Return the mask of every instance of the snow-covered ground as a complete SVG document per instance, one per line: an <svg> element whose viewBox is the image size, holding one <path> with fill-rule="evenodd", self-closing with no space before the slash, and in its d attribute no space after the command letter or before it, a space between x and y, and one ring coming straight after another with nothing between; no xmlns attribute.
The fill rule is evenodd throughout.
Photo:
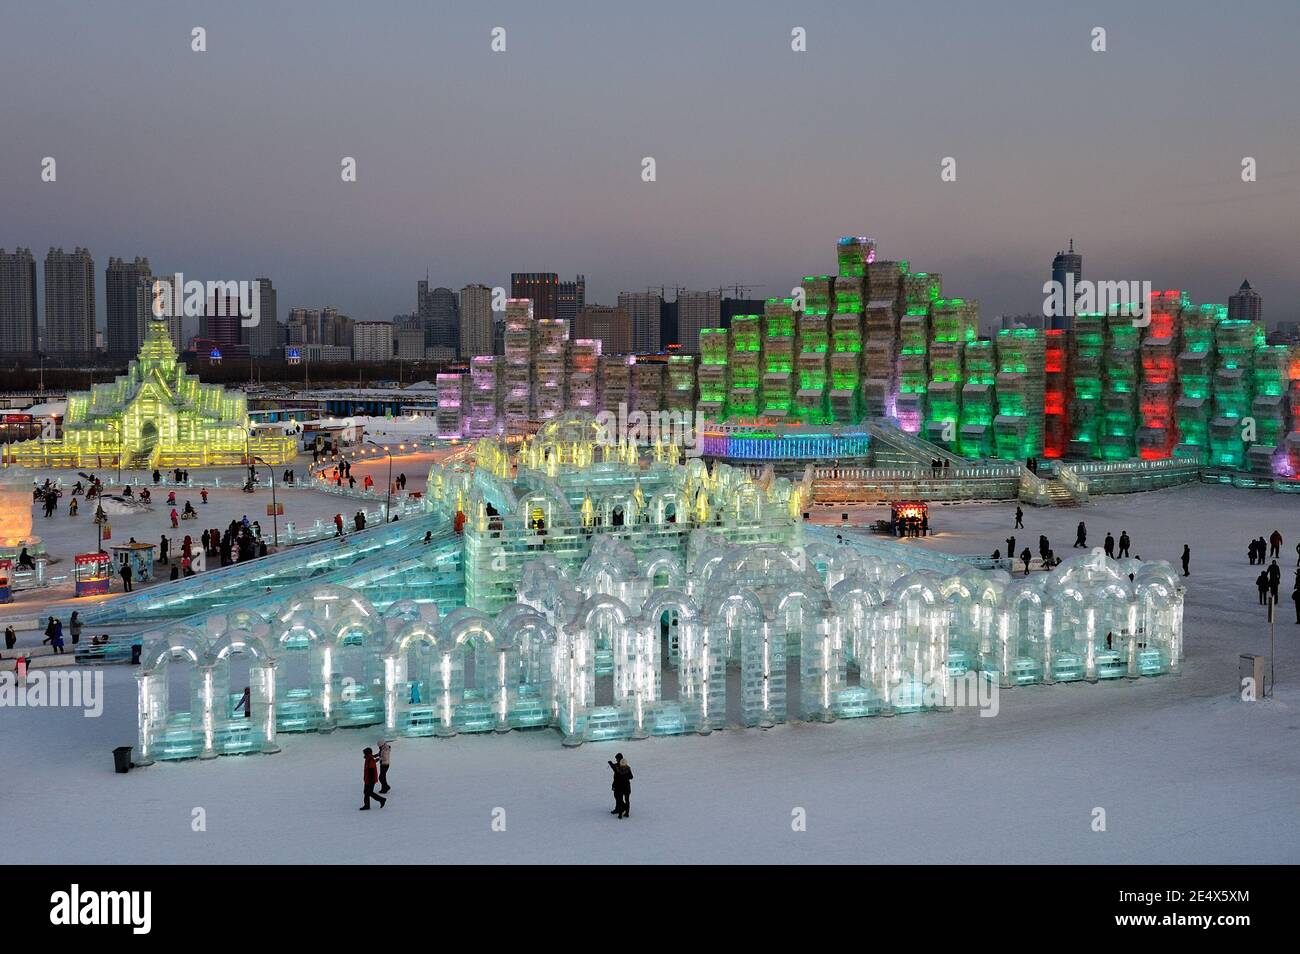
<svg viewBox="0 0 1300 954"><path fill-rule="evenodd" d="M1288 602L1278 618L1277 697L1254 705L1237 700L1238 654L1268 652L1269 638L1245 552L1247 539L1279 529L1285 538L1284 599L1290 590L1300 532L1300 503L1281 495L1198 485L1142 495L1098 498L1080 510L1026 510L1025 529L1015 535L1034 547L1041 531L1066 555L1079 518L1088 522L1091 543L1126 528L1143 558L1177 559L1184 541L1193 546L1186 615L1187 659L1182 677L1004 691L996 718L981 718L974 710L719 732L709 736L593 744L566 751L552 732L397 741L388 807L359 815L361 750L379 737L376 730L340 730L328 736L284 736L281 754L154 766L113 776L111 748L135 741L135 678L126 666L105 668L107 704L98 720L67 709L0 709L0 805L21 815L0 840L0 862L420 862L1072 862L1300 862L1300 632ZM934 507L935 538L904 543L967 553L991 553L1012 530L1014 504ZM623 750L635 771L630 819L614 820L606 760ZM795 809L806 812L806 832L791 829ZM195 808L205 809L206 831L192 830ZM492 829L496 808L504 809L505 831ZM1092 830L1098 808L1105 810L1105 832Z"/></svg>

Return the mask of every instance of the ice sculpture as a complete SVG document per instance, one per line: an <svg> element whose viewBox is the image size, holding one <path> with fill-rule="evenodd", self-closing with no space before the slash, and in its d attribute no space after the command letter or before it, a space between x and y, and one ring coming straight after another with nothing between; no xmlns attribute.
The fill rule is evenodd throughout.
<svg viewBox="0 0 1300 954"><path fill-rule="evenodd" d="M99 468L112 465L120 459L122 467L161 467L247 464L249 455L256 455L273 467L290 461L297 451L294 438L251 436L245 395L204 383L186 371L174 348L165 321L152 320L138 356L114 382L95 384L91 391L69 394L61 439L38 438L13 444L6 448L6 459L26 466Z"/></svg>
<svg viewBox="0 0 1300 954"><path fill-rule="evenodd" d="M140 757L142 761L275 751L279 734L378 725L389 735L436 736L554 727L568 746L588 741L711 732L735 723L750 727L949 709L973 686L1002 687L1175 674L1181 667L1183 587L1169 564L1077 555L1045 574L1016 578L931 551L851 534L839 540L812 527L805 545L799 516L804 490L766 472L756 479L724 465L674 464L676 453L656 446L644 462L634 447L600 445L591 417L561 414L513 452L494 440L480 441L473 470L457 462L433 468L428 484L429 518L469 511L463 532L464 587L460 606L445 606L446 579L420 560L413 565L423 583L393 587L384 567L337 570L343 581L305 581L150 635L140 676Z"/></svg>

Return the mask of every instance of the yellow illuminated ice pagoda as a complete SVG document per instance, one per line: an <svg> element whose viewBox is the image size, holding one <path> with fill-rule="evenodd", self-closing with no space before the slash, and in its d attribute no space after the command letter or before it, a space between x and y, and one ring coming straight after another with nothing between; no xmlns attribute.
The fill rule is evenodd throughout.
<svg viewBox="0 0 1300 954"><path fill-rule="evenodd" d="M114 466L121 454L121 466L129 468L160 468L247 464L253 455L273 467L291 461L296 452L293 438L252 436L245 394L202 383L180 363L164 322L151 320L145 342L125 373L110 383L94 384L91 391L69 394L61 439L40 438L10 445L5 458L9 464L30 467L71 467L86 468Z"/></svg>

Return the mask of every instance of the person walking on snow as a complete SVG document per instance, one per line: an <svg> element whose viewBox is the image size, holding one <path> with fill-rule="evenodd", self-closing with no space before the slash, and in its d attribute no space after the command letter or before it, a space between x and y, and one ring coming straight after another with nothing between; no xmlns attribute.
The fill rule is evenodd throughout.
<svg viewBox="0 0 1300 954"><path fill-rule="evenodd" d="M1258 599L1259 605L1266 605L1269 586L1267 571L1262 571L1256 578L1256 583L1258 594Z"/></svg>
<svg viewBox="0 0 1300 954"><path fill-rule="evenodd" d="M1280 550L1283 542L1283 538L1279 531L1275 529L1269 537L1270 549L1269 557L1274 558L1280 558Z"/></svg>
<svg viewBox="0 0 1300 954"><path fill-rule="evenodd" d="M1029 575L1030 569L1030 565L1032 558L1032 553L1028 547L1025 547L1020 554L1020 558L1024 565L1024 574L1025 576Z"/></svg>
<svg viewBox="0 0 1300 954"><path fill-rule="evenodd" d="M1076 548L1086 548L1086 541L1087 533L1085 521L1080 521L1077 527L1076 534L1076 540L1073 545Z"/></svg>
<svg viewBox="0 0 1300 954"><path fill-rule="evenodd" d="M1014 529L1023 529L1023 511L1021 507L1017 506L1015 514L1015 522Z"/></svg>
<svg viewBox="0 0 1300 954"><path fill-rule="evenodd" d="M613 772L612 790L615 798L615 809L610 812L620 819L627 817L630 813L630 799L631 783L633 776L631 769L621 753L617 753L614 760L607 763Z"/></svg>
<svg viewBox="0 0 1300 954"><path fill-rule="evenodd" d="M370 810L370 801L373 797L378 801L381 808L385 806L387 800L382 796L374 791L374 787L378 779L378 768L374 754L371 748L367 747L363 749L364 762L363 769L364 803L359 810Z"/></svg>
<svg viewBox="0 0 1300 954"><path fill-rule="evenodd" d="M1118 556L1121 558L1126 558L1129 556L1130 540L1126 530L1122 530L1119 540L1119 547Z"/></svg>
<svg viewBox="0 0 1300 954"><path fill-rule="evenodd" d="M387 794L391 788L388 783L387 776L390 767L391 745L387 740L381 739L378 743L379 781L381 794Z"/></svg>
<svg viewBox="0 0 1300 954"><path fill-rule="evenodd" d="M1189 568L1190 558L1190 545L1185 544L1182 553L1181 560L1184 576L1189 576L1190 574Z"/></svg>
<svg viewBox="0 0 1300 954"><path fill-rule="evenodd" d="M1105 555L1109 558L1114 558L1115 542L1113 535L1109 532L1108 532L1104 540L1103 545Z"/></svg>
<svg viewBox="0 0 1300 954"><path fill-rule="evenodd" d="M1279 599L1280 577L1280 569L1275 559L1270 565L1268 571L1267 570L1269 586L1272 602L1276 604Z"/></svg>

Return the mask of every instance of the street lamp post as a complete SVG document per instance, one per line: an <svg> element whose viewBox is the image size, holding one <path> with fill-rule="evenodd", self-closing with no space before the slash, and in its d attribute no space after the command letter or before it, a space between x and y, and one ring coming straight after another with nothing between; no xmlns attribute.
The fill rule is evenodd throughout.
<svg viewBox="0 0 1300 954"><path fill-rule="evenodd" d="M263 464L267 466L270 477L272 496L273 538L273 544L278 550L278 508L276 500L276 489L274 469L263 459L259 456L253 455L252 460Z"/></svg>
<svg viewBox="0 0 1300 954"><path fill-rule="evenodd" d="M393 456L388 446L383 446L381 449L388 455L388 479L386 487L385 519L385 523L391 522L392 471ZM381 447L373 442L366 442L378 448Z"/></svg>

